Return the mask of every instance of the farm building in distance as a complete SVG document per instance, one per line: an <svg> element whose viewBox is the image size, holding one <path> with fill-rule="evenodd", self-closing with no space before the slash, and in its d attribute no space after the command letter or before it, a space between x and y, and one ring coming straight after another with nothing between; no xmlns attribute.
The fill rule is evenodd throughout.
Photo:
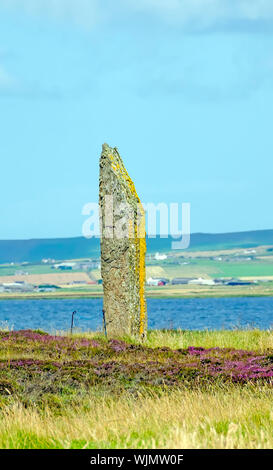
<svg viewBox="0 0 273 470"><path fill-rule="evenodd" d="M79 270L88 271L94 269L100 269L101 264L99 259L95 259L93 260L85 260L78 262L65 262L54 264L51 269L66 270Z"/></svg>
<svg viewBox="0 0 273 470"><path fill-rule="evenodd" d="M173 285L177 285L188 284L189 282L190 281L194 279L192 278L185 278L180 277L172 279L171 284Z"/></svg>
<svg viewBox="0 0 273 470"><path fill-rule="evenodd" d="M30 283L17 281L18 282L4 282L4 283L0 285L0 292L33 292L34 290L34 286L31 284Z"/></svg>
<svg viewBox="0 0 273 470"><path fill-rule="evenodd" d="M215 283L213 279L204 279L200 277L200 278L197 279L193 279L189 281L189 284L200 285L215 285Z"/></svg>
<svg viewBox="0 0 273 470"><path fill-rule="evenodd" d="M46 284L44 285L39 285L36 290L39 292L52 292L56 290L56 289L60 289L60 287L55 285Z"/></svg>

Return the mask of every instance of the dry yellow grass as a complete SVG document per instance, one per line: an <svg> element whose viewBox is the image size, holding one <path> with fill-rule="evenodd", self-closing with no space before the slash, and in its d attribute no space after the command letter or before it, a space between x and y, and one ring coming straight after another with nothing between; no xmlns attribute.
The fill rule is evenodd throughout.
<svg viewBox="0 0 273 470"><path fill-rule="evenodd" d="M150 277L156 278L159 277L166 277L166 273L165 271L162 267L158 266L147 266L146 269L146 277L147 279Z"/></svg>
<svg viewBox="0 0 273 470"><path fill-rule="evenodd" d="M19 275L1 276L1 283L11 283L21 281L36 285L43 284L50 284L59 285L68 284L73 282L82 281L89 282L90 280L89 276L83 272L71 272L69 273L59 273L39 274Z"/></svg>
<svg viewBox="0 0 273 470"><path fill-rule="evenodd" d="M213 331L205 330L196 331L192 330L178 330L174 331L154 330L150 330L145 344L150 347L169 347L172 349L186 348L190 346L209 348L213 347L242 349L249 350L261 351L263 352L269 349L273 349L273 330L261 330L257 329L249 330L236 329L234 330L217 330Z"/></svg>
<svg viewBox="0 0 273 470"><path fill-rule="evenodd" d="M2 411L2 418L0 422L0 448L158 448L224 448L273 448L273 430L272 391L269 387L260 388L248 387L244 389L230 387L226 389L217 388L207 392L183 390L165 393L160 396L143 396L131 397L125 394L117 400L116 397L100 398L93 396L80 407L66 409L59 416L47 410L42 414L34 409L26 409L18 405L14 405Z"/></svg>
<svg viewBox="0 0 273 470"><path fill-rule="evenodd" d="M267 276L243 276L239 278L242 280L247 280L251 281L256 280L273 280L273 276L269 275Z"/></svg>
<svg viewBox="0 0 273 470"><path fill-rule="evenodd" d="M201 251L184 251L182 255L185 258L194 258L205 257L203 258L214 257L224 255L233 255L242 256L246 254L245 251L248 250L253 250L250 248L235 248L231 249L225 249ZM257 255L265 255L268 249L273 247L271 246L273 245L262 245L254 248L256 256ZM172 252L172 256L182 257L181 256L181 252L178 251L177 253Z"/></svg>

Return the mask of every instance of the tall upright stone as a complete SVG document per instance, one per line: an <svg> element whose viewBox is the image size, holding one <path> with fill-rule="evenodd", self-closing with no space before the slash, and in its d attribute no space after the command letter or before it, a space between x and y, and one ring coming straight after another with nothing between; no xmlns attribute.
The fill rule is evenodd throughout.
<svg viewBox="0 0 273 470"><path fill-rule="evenodd" d="M100 221L101 239L101 269L103 284L104 299L103 304L106 327L108 337L115 337L125 335L131 335L142 338L146 336L147 324L147 315L145 295L145 254L146 250L145 229L145 213L132 181L129 176L117 149L103 144L100 162L99 199L101 215Z"/></svg>

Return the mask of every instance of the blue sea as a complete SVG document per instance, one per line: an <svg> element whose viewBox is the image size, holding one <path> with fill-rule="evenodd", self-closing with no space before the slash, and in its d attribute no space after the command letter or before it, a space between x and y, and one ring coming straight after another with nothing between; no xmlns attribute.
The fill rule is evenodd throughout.
<svg viewBox="0 0 273 470"><path fill-rule="evenodd" d="M207 329L212 330L254 327L262 329L268 329L273 327L273 297L246 297L242 298L162 299L147 299L148 317L148 329L185 329L200 330ZM70 328L72 312L76 310L75 318L75 327L83 331L92 330L102 330L102 299L44 299L40 300L0 300L0 326L7 324L14 329L42 329L49 332L53 332L57 330L66 330Z"/></svg>

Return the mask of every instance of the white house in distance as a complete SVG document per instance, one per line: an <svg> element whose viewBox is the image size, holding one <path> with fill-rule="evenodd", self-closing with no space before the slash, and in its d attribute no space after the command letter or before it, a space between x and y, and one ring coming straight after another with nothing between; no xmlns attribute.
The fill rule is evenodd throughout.
<svg viewBox="0 0 273 470"><path fill-rule="evenodd" d="M165 285L169 283L169 279L163 278L155 278L149 277L146 282L148 286L161 286Z"/></svg>
<svg viewBox="0 0 273 470"><path fill-rule="evenodd" d="M195 279L193 279L188 282L188 284L201 285L206 285L210 286L211 285L215 285L215 281L212 279L204 279L200 277L201 278Z"/></svg>
<svg viewBox="0 0 273 470"><path fill-rule="evenodd" d="M159 279L155 279L151 277L147 279L147 285L150 286L158 286Z"/></svg>
<svg viewBox="0 0 273 470"><path fill-rule="evenodd" d="M61 262L63 263L55 264L52 266L56 269L66 270L64 269L71 269L76 266L76 262Z"/></svg>
<svg viewBox="0 0 273 470"><path fill-rule="evenodd" d="M167 255L162 253L161 255L158 251L155 255L155 260L160 261L167 259Z"/></svg>

